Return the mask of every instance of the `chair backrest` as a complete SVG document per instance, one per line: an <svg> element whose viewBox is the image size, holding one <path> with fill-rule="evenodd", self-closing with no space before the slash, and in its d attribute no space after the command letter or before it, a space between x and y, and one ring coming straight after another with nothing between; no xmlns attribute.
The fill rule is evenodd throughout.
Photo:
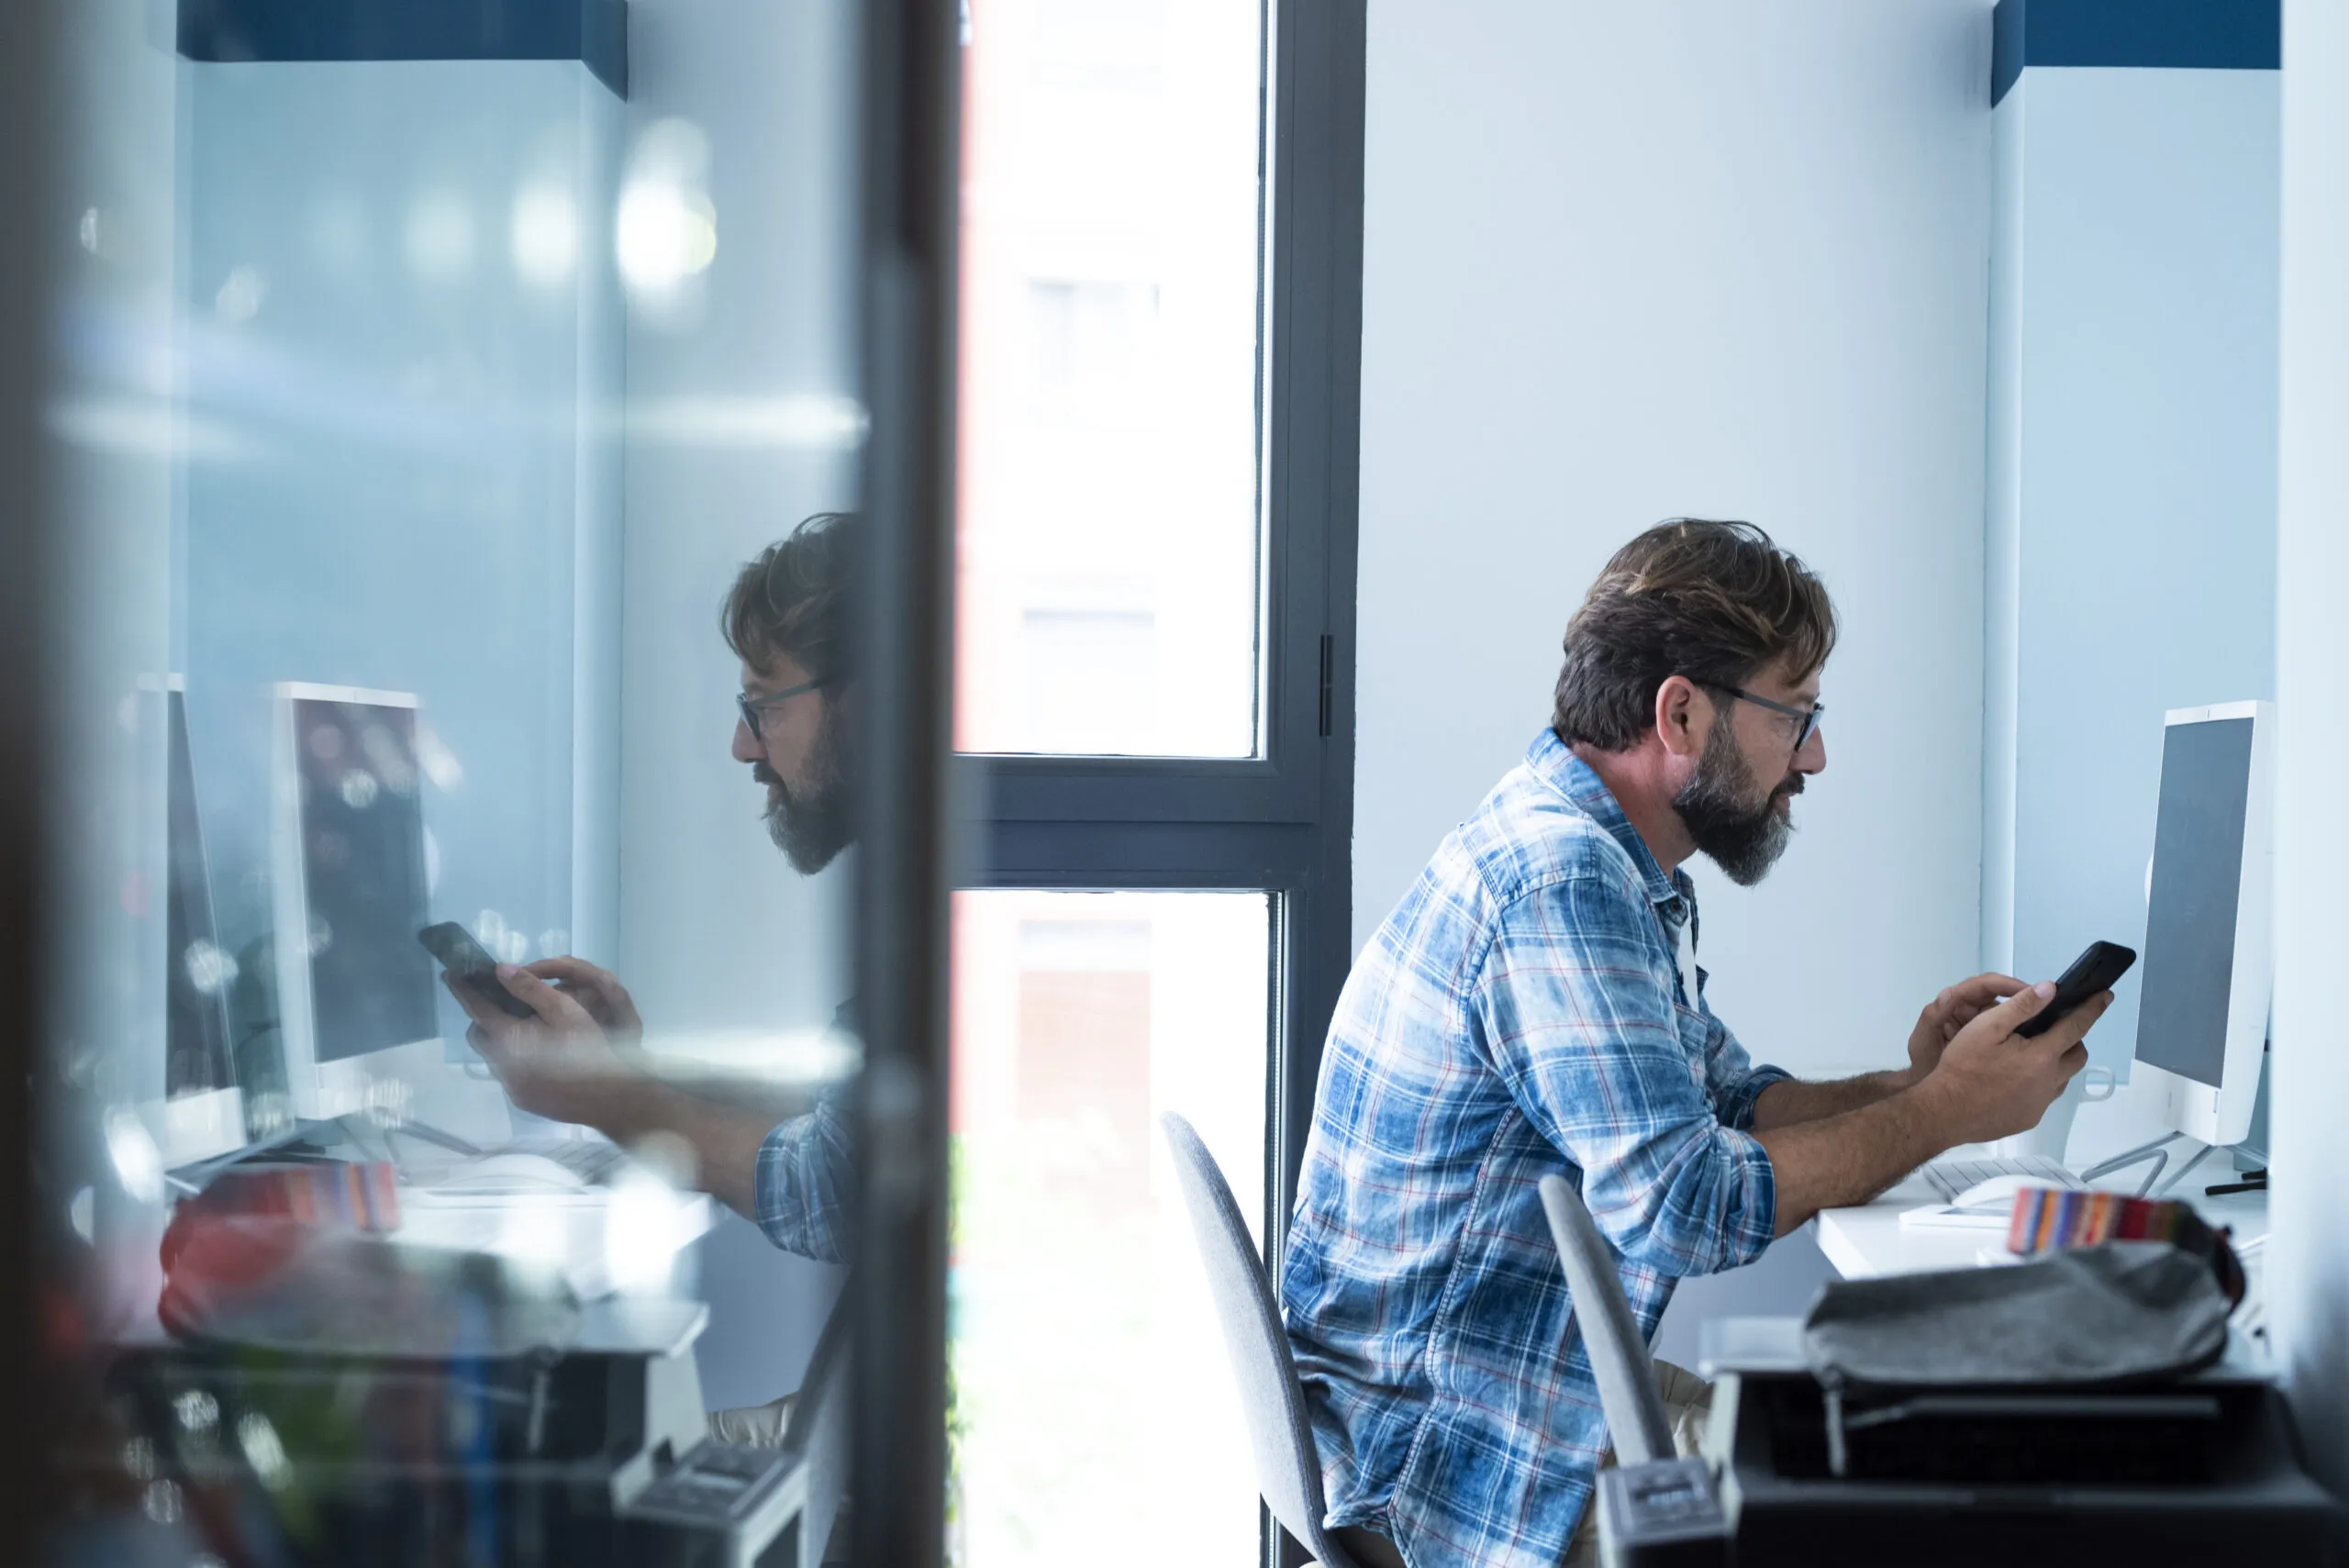
<svg viewBox="0 0 2349 1568"><path fill-rule="evenodd" d="M1653 1359L1632 1317L1613 1255L1576 1190L1554 1173L1539 1180L1540 1195L1569 1285L1575 1317L1588 1351L1619 1463L1626 1467L1675 1456L1670 1422L1656 1386Z"/></svg>
<svg viewBox="0 0 2349 1568"><path fill-rule="evenodd" d="M788 1568L818 1568L826 1556L849 1479L852 1348L850 1320L857 1281L846 1280L815 1346L785 1429L783 1446L802 1451L807 1470L807 1492L802 1509L798 1555Z"/></svg>
<svg viewBox="0 0 2349 1568"><path fill-rule="evenodd" d="M1261 1493L1277 1520L1327 1568L1356 1568L1353 1559L1329 1540L1322 1523L1325 1512L1319 1466L1303 1395L1279 1312L1249 1229L1219 1169L1191 1124L1171 1112L1162 1118L1248 1426Z"/></svg>

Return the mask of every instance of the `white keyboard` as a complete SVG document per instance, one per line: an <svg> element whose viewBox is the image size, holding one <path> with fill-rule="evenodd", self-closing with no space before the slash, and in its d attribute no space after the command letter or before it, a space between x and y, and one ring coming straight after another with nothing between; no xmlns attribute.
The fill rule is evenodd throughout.
<svg viewBox="0 0 2349 1568"><path fill-rule="evenodd" d="M1980 1183L2000 1176L2020 1175L2038 1184L2068 1190L2085 1190L2086 1184L2056 1160L2043 1156L2023 1156L2009 1159L1980 1157L1944 1157L1923 1165L1918 1173L1945 1203L1954 1203L1962 1194Z"/></svg>

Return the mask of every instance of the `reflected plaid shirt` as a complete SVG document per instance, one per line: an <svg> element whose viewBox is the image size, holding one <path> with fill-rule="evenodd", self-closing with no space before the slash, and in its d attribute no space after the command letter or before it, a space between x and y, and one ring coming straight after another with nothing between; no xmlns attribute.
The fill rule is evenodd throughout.
<svg viewBox="0 0 2349 1568"><path fill-rule="evenodd" d="M778 1124L765 1137L756 1157L752 1195L759 1228L776 1247L819 1262L846 1264L850 1249L849 1219L856 1184L849 1127L848 1088L843 1084L823 1093L810 1111ZM831 1028L850 1037L859 1033L854 998L837 1007Z"/></svg>
<svg viewBox="0 0 2349 1568"><path fill-rule="evenodd" d="M1651 1337L1678 1279L1752 1262L1773 1238L1776 1190L1769 1160L1748 1129L1755 1098L1786 1073L1751 1066L1744 1050L1683 982L1676 944L1685 921L1694 951L1695 889L1683 873L1667 878L1597 774L1546 729L1468 820L1453 831L1353 965L1330 1028L1283 1273L1283 1308L1314 1425L1332 1525L1364 1526L1391 1539L1414 1568L1451 1562L1554 1568L1586 1507L1609 1440L1593 1374L1536 1191L1538 1177L1555 1171L1579 1182L1584 1199L1617 1252L1634 1318Z"/></svg>
<svg viewBox="0 0 2349 1568"><path fill-rule="evenodd" d="M775 1247L820 1262L844 1264L849 1261L848 1207L853 1189L853 1170L847 1129L847 1109L840 1090L827 1093L811 1111L779 1124L764 1138L757 1156L752 1190L758 1225Z"/></svg>

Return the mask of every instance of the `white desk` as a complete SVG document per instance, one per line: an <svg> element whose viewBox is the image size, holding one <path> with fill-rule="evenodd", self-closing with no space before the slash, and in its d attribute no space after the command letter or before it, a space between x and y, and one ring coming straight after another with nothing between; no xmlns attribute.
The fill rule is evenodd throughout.
<svg viewBox="0 0 2349 1568"><path fill-rule="evenodd" d="M1985 1251L2003 1255L2004 1231L1990 1229L1950 1229L1904 1227L1899 1219L1902 1210L1938 1201L1925 1184L1912 1178L1867 1206L1821 1211L1815 1220L1817 1241L1831 1264L1845 1278L1866 1278L1890 1274L1981 1266ZM2267 1234L2267 1195L2264 1191L2210 1198L2201 1195L2201 1187L2229 1179L2221 1173L2196 1172L2180 1190L2167 1195L2187 1199L2213 1227L2231 1227L2236 1250ZM2121 1173L2112 1184L2116 1189L2133 1193L2143 1170ZM2245 1258L2247 1270L2258 1272L2252 1258Z"/></svg>
<svg viewBox="0 0 2349 1568"><path fill-rule="evenodd" d="M582 1300L591 1301L628 1287L666 1289L673 1260L716 1224L715 1205L706 1195L646 1184L629 1189L590 1188L580 1192L452 1196L403 1185L397 1240L419 1245L488 1252L558 1269Z"/></svg>

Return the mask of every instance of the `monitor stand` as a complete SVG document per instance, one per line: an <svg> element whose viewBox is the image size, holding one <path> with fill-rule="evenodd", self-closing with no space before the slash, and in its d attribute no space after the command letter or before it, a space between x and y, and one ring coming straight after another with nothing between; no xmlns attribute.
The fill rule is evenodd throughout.
<svg viewBox="0 0 2349 1568"><path fill-rule="evenodd" d="M2149 1162L2154 1165L2135 1196L2160 1197L2170 1195L2206 1159L2224 1147L2231 1153L2241 1153L2255 1161L2266 1156L2252 1145L2218 1146L2203 1144L2175 1130L2084 1169L2078 1173L2082 1182L2090 1184L2121 1170ZM2203 1195L2213 1196L2267 1189L2267 1172L2264 1165L2238 1166L2239 1180L2206 1186ZM2174 1151L2170 1146L2180 1142L2190 1144L2195 1151L2165 1181L2162 1177Z"/></svg>
<svg viewBox="0 0 2349 1568"><path fill-rule="evenodd" d="M2162 1196L2172 1193L2219 1146L2204 1145L2179 1132L2171 1132L2098 1162L2079 1173L2081 1180L2091 1183L2112 1173L2151 1161L2153 1165L2137 1196ZM2268 1104L2273 1040L2263 1048L2250 1132L2243 1141L2225 1148L2233 1155L2237 1179L2206 1187L2204 1196L2266 1190ZM2165 1182L2162 1178L2172 1154L2171 1144L2192 1142L2195 1151Z"/></svg>

